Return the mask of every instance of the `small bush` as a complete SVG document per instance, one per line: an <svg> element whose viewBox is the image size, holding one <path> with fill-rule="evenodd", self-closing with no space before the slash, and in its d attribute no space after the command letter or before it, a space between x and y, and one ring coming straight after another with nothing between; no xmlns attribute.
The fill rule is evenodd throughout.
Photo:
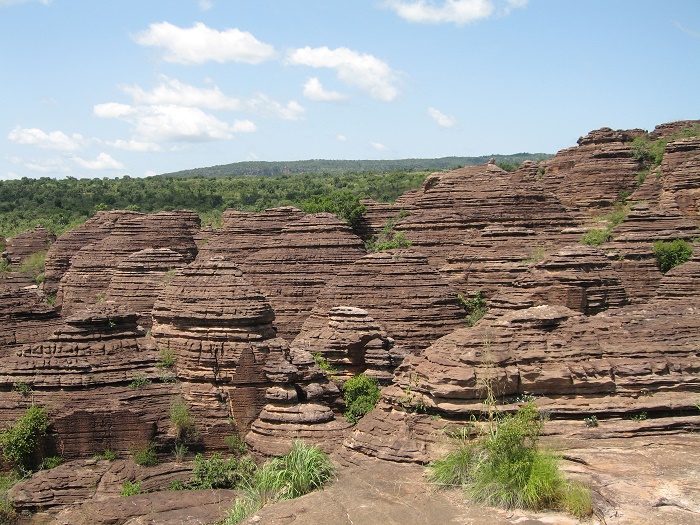
<svg viewBox="0 0 700 525"><path fill-rule="evenodd" d="M132 379L129 385L128 385L130 389L140 389L146 386L151 384L151 380L142 374L137 374L133 376L132 375Z"/></svg>
<svg viewBox="0 0 700 525"><path fill-rule="evenodd" d="M49 424L48 416L44 408L31 405L15 424L10 426L0 434L0 444L4 458L13 464L18 473L24 475L30 473L35 466L33 462L34 453L40 444L42 436L46 435Z"/></svg>
<svg viewBox="0 0 700 525"><path fill-rule="evenodd" d="M410 247L413 243L407 239L403 232L395 232L394 229L398 221L411 214L405 210L401 210L396 216L386 221L381 231L378 235L374 236L367 242L365 246L368 252L377 252L392 249Z"/></svg>
<svg viewBox="0 0 700 525"><path fill-rule="evenodd" d="M232 453L238 456L244 455L247 451L246 443L237 435L230 435L225 438L224 441L227 446Z"/></svg>
<svg viewBox="0 0 700 525"><path fill-rule="evenodd" d="M377 381L376 379L368 377L364 373L356 376L348 380L343 386L343 390L346 408L345 417L348 422L355 424L367 413L372 410L381 396Z"/></svg>
<svg viewBox="0 0 700 525"><path fill-rule="evenodd" d="M142 481L135 481L127 480L122 484L122 489L119 495L125 497L137 495L143 493L142 488Z"/></svg>
<svg viewBox="0 0 700 525"><path fill-rule="evenodd" d="M465 310L466 314L467 327L473 327L487 312L488 308L486 300L482 297L482 292L480 291L476 291L473 298L465 297L458 293L458 300L461 307Z"/></svg>
<svg viewBox="0 0 700 525"><path fill-rule="evenodd" d="M338 373L338 370L332 366L326 358L320 353L311 353L314 359L317 366L322 370L329 376L332 376Z"/></svg>
<svg viewBox="0 0 700 525"><path fill-rule="evenodd" d="M170 369L174 367L177 361L177 357L173 351L168 349L162 349L159 353L159 357L160 361L157 367L166 369L164 368Z"/></svg>
<svg viewBox="0 0 700 525"><path fill-rule="evenodd" d="M13 474L6 474L0 473L0 524L7 524L12 523L16 515L16 512L11 502L6 495L9 490L21 479Z"/></svg>
<svg viewBox="0 0 700 525"><path fill-rule="evenodd" d="M96 454L93 458L93 459L98 460L103 460L114 461L119 458L118 457L118 453L108 448L101 454Z"/></svg>
<svg viewBox="0 0 700 525"><path fill-rule="evenodd" d="M252 458L246 457L240 459L233 457L226 459L219 453L215 453L210 458L206 458L200 454L196 455L194 461L193 476L188 486L194 489L234 488L249 480L255 470L255 464Z"/></svg>
<svg viewBox="0 0 700 525"><path fill-rule="evenodd" d="M597 417L598 416L592 415L583 419L584 423L586 427L591 428L598 427L599 423Z"/></svg>
<svg viewBox="0 0 700 525"><path fill-rule="evenodd" d="M690 260L693 253L693 247L688 242L678 239L670 242L662 241L658 241L654 243L653 250L655 256L661 272L664 274L673 268Z"/></svg>
<svg viewBox="0 0 700 525"><path fill-rule="evenodd" d="M198 435L198 429L194 422L194 418L191 414L187 402L182 398L178 398L171 404L170 411L170 421L176 431L176 440L179 442L185 442L189 440L194 440Z"/></svg>
<svg viewBox="0 0 700 525"><path fill-rule="evenodd" d="M21 394L25 398L31 397L32 391L31 385L23 381L17 381L13 383L12 390Z"/></svg>
<svg viewBox="0 0 700 525"><path fill-rule="evenodd" d="M597 246L606 242L610 240L612 236L609 229L590 229L583 235L579 242L582 244L593 246Z"/></svg>
<svg viewBox="0 0 700 525"><path fill-rule="evenodd" d="M141 466L156 466L159 462L155 449L155 443L150 442L141 448L133 451L133 458L134 462Z"/></svg>
<svg viewBox="0 0 700 525"><path fill-rule="evenodd" d="M62 464L64 460L64 458L60 456L52 456L50 457L44 458L42 462L39 467L39 470L49 470L54 468Z"/></svg>

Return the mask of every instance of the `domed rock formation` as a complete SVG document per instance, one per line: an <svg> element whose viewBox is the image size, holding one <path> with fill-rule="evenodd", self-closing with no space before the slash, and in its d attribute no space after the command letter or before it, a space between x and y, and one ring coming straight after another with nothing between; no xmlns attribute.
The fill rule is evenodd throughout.
<svg viewBox="0 0 700 525"><path fill-rule="evenodd" d="M320 292L312 314L304 325L305 332L318 332L328 326L328 311L339 304L363 309L385 329L388 336L395 340L397 345L414 352L426 347L435 339L465 325L464 312L459 306L457 297L437 271L430 266L426 255L411 249L394 249L367 255L339 271L335 279Z"/></svg>
<svg viewBox="0 0 700 525"><path fill-rule="evenodd" d="M259 250L242 261L241 268L248 280L264 292L275 312L278 334L288 341L293 340L311 311L321 290L343 270L366 253L362 242L345 223L332 214L320 213L308 215L287 225L277 237L272 238L260 246Z"/></svg>
<svg viewBox="0 0 700 525"><path fill-rule="evenodd" d="M139 215L135 217L118 221L110 233L100 241L85 246L71 258L70 268L61 279L56 298L56 305L61 307L62 315L68 315L89 305L98 303L105 298L112 276L120 263L133 253L149 248L168 248L182 255L187 263L196 257L197 250L194 240L194 232L199 229L199 217L191 211L159 212L152 215Z"/></svg>
<svg viewBox="0 0 700 525"><path fill-rule="evenodd" d="M54 234L42 226L36 226L34 229L25 231L13 237L6 240L6 258L11 267L15 270L20 269L23 263L27 261L32 255L40 253L45 253L56 239Z"/></svg>

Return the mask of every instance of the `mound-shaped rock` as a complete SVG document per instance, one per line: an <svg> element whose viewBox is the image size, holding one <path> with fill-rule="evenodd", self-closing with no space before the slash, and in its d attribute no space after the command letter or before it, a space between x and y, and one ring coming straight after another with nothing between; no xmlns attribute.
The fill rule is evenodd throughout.
<svg viewBox="0 0 700 525"><path fill-rule="evenodd" d="M7 284L0 279L0 359L15 352L18 346L38 341L49 335L60 323L59 315L52 306L50 306L38 292L36 287L18 287Z"/></svg>
<svg viewBox="0 0 700 525"><path fill-rule="evenodd" d="M287 225L280 234L260 246L259 250L244 260L241 267L247 279L265 293L275 312L278 334L288 341L293 340L311 311L321 290L343 270L366 253L362 242L345 223L332 214L321 213L308 215Z"/></svg>
<svg viewBox="0 0 700 525"><path fill-rule="evenodd" d="M147 248L168 248L180 254L186 262L192 261L197 253L194 235L199 228L199 218L194 212L174 211L134 217L118 221L110 233L100 241L83 247L71 260L70 268L61 279L56 298L56 305L60 306L64 315L68 315L89 305L97 303L105 298L112 277L118 265L130 255Z"/></svg>
<svg viewBox="0 0 700 525"><path fill-rule="evenodd" d="M114 228L118 221L139 216L137 212L121 210L114 211L99 211L91 218L84 223L62 234L51 246L46 254L44 290L48 294L56 294L60 280L69 267L71 258L83 247L97 242L105 238Z"/></svg>
<svg viewBox="0 0 700 525"><path fill-rule="evenodd" d="M394 370L407 354L406 350L396 345L379 324L364 310L354 307L339 306L329 309L327 325L316 329L307 329L306 324L291 345L292 350L299 349L322 357L334 371L333 376L346 380L362 373L375 378L382 384L387 384L392 380ZM315 324L315 318L310 324Z"/></svg>
<svg viewBox="0 0 700 525"><path fill-rule="evenodd" d="M395 340L397 345L414 352L426 347L435 339L464 325L464 312L459 306L457 297L437 271L430 266L426 255L411 249L396 249L369 254L339 271L337 276L320 294L312 314L304 325L305 333L319 332L328 326L328 312L335 306L350 306L363 309L385 329L388 336Z"/></svg>
<svg viewBox="0 0 700 525"><path fill-rule="evenodd" d="M11 267L16 270L20 268L25 261L31 256L41 252L45 253L56 239L54 234L42 226L36 226L34 229L25 231L13 237L6 240L6 258Z"/></svg>

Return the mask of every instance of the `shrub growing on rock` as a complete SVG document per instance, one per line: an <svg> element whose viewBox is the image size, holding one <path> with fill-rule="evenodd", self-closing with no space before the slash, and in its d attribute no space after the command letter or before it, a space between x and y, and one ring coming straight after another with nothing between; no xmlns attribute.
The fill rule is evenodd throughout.
<svg viewBox="0 0 700 525"><path fill-rule="evenodd" d="M346 381L343 386L343 390L346 407L345 417L348 422L355 424L367 413L373 409L381 395L376 379L368 377L364 374L360 374Z"/></svg>
<svg viewBox="0 0 700 525"><path fill-rule="evenodd" d="M0 444L4 459L12 463L17 472L23 475L30 473L35 468L34 459L35 452L40 445L42 436L46 435L49 424L47 413L44 407L30 406L15 424L9 426L0 435Z"/></svg>
<svg viewBox="0 0 700 525"><path fill-rule="evenodd" d="M690 260L693 252L693 247L687 242L681 239L677 239L671 242L661 241L654 242L653 251L657 260L660 270L664 274L673 268Z"/></svg>

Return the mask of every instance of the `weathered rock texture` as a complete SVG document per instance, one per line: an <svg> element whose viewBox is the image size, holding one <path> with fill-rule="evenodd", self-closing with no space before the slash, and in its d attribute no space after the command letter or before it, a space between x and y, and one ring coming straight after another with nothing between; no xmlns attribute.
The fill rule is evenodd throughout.
<svg viewBox="0 0 700 525"><path fill-rule="evenodd" d="M184 398L190 405L201 430L204 441L208 446L222 446L224 437L235 431L244 436L253 425L250 442L257 450L270 453L289 446L289 435L297 434L314 442L340 439L340 433L348 424L335 421L335 415L324 400L338 396L337 387L329 383L308 352L289 353L288 344L276 335L273 310L264 295L247 281L236 265L221 258L205 261L198 260L175 275L154 307L153 335L160 350L172 352L177 359L176 372ZM229 424L228 417L233 417L234 427Z"/></svg>
<svg viewBox="0 0 700 525"><path fill-rule="evenodd" d="M5 355L0 361L0 419L7 422L16 420L31 402L47 407L53 425L47 448L67 458L85 457L102 452L107 448L124 452L143 445L158 435L169 431L168 414L175 392L172 384L157 382L161 373L157 368L158 359L155 346L136 325L136 315L107 302L69 318L42 342L23 345L13 355ZM12 384L22 382L33 390L27 398L11 390Z"/></svg>
<svg viewBox="0 0 700 525"><path fill-rule="evenodd" d="M0 360L14 353L17 347L37 340L49 335L61 322L57 312L50 306L38 292L36 287L22 288L9 285L0 280Z"/></svg>
<svg viewBox="0 0 700 525"><path fill-rule="evenodd" d="M300 210L290 206L269 209L262 213L243 212L229 209L223 212L221 228L215 230L205 243L200 246L199 259L206 260L218 256L222 256L235 262L240 263L247 257L259 249L269 241L279 236L284 228L291 223L302 218L305 214Z"/></svg>
<svg viewBox="0 0 700 525"><path fill-rule="evenodd" d="M416 352L426 347L435 339L464 325L464 312L458 305L457 297L437 271L429 265L427 257L414 249L395 249L367 255L339 271L337 276L320 294L313 313L304 325L304 332L321 331L328 325L328 311L335 306L349 306L363 309L386 330L386 334L407 350Z"/></svg>
<svg viewBox="0 0 700 525"><path fill-rule="evenodd" d="M105 298L112 277L119 264L132 254L147 248L168 248L182 255L186 263L192 261L196 255L197 249L194 240L194 233L199 227L199 217L192 212L177 211L146 215L142 215L118 221L110 233L101 240L83 247L71 259L70 268L61 279L56 299L56 305L60 306L64 315L68 315L89 305L97 303Z"/></svg>
<svg viewBox="0 0 700 525"><path fill-rule="evenodd" d="M69 267L71 258L84 247L102 240L112 231L117 223L122 220L139 216L137 212L121 210L123 211L100 211L93 217L81 225L62 234L51 246L46 254L44 290L49 294L55 294L58 289L59 282Z"/></svg>
<svg viewBox="0 0 700 525"><path fill-rule="evenodd" d="M327 325L314 329L303 327L301 332L291 344L292 349L304 350L325 359L339 379L346 380L362 373L375 378L382 384L388 384L393 376L393 371L408 353L406 349L396 345L394 340L388 336L385 330L363 309L345 306L332 307L328 312L328 320ZM309 323L310 327L317 323L315 318Z"/></svg>
<svg viewBox="0 0 700 525"><path fill-rule="evenodd" d="M12 268L16 270L21 268L23 262L26 262L29 257L35 254L45 253L56 239L56 236L48 230L40 226L36 226L33 230L27 230L13 237L6 240L6 258Z"/></svg>
<svg viewBox="0 0 700 525"><path fill-rule="evenodd" d="M287 225L280 234L262 245L260 249L243 261L241 268L249 281L259 287L266 295L275 312L277 333L289 342L295 337L311 311L321 290L343 270L365 254L364 244L343 221L331 214L320 213L308 215Z"/></svg>

